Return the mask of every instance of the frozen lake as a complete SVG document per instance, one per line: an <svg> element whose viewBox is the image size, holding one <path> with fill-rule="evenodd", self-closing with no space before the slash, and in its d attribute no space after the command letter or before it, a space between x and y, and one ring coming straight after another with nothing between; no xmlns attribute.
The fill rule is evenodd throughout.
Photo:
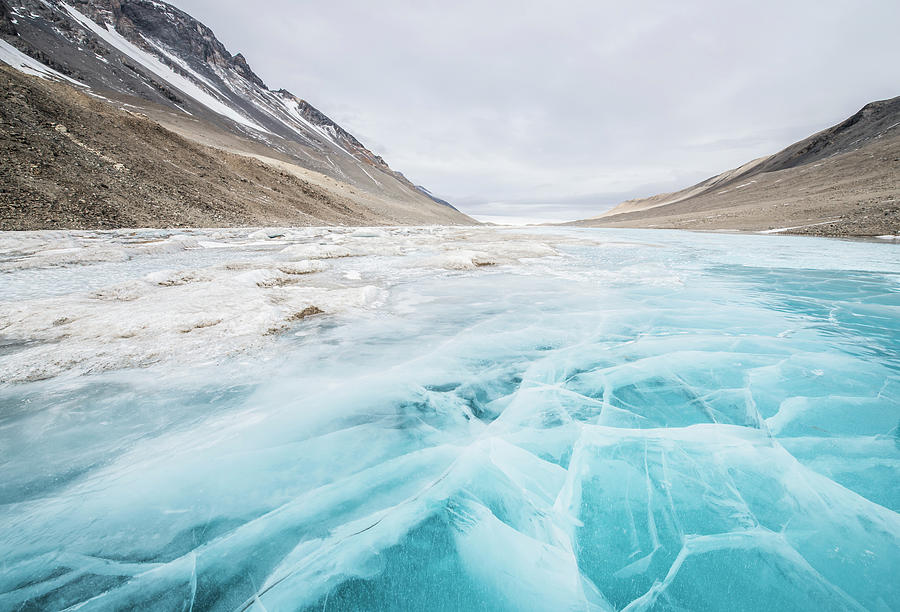
<svg viewBox="0 0 900 612"><path fill-rule="evenodd" d="M577 229L314 229L247 230L0 233L0 610L162 610L879 610L900 610L900 245L781 236Z"/></svg>

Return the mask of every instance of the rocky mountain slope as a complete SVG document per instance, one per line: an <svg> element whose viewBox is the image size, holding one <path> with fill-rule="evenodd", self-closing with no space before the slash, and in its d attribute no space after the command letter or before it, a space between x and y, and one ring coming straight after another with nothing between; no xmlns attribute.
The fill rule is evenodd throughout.
<svg viewBox="0 0 900 612"><path fill-rule="evenodd" d="M586 226L677 228L692 229L727 229L833 235L900 235L900 97L869 104L847 120L792 145L777 154L755 160L678 192L624 202L601 216L574 223Z"/></svg>
<svg viewBox="0 0 900 612"><path fill-rule="evenodd" d="M38 83L6 71L2 73L6 108L14 122L4 122L5 137L14 139L33 129L48 143L59 137L55 124L64 124L72 137L74 128L53 115L55 111L79 116L87 107L126 131L121 144L134 143L132 169L138 168L141 153L149 160L160 151L151 151L130 128L141 116L167 130L166 140L186 155L179 173L190 170L189 148L202 145L203 154L219 160L232 159L227 153L253 157L275 176L292 175L339 201L342 197L354 205L337 217L329 210L298 209L296 215L285 210L272 215L251 207L238 217L224 211L217 221L213 208L202 218L219 226L242 217L244 223L263 222L263 217L310 223L472 223L471 219L412 183L316 108L285 90L269 90L240 54L232 55L207 27L169 4L148 0L0 0L0 60L27 74L54 80L60 84ZM11 227L9 219L25 214L28 227L35 225L30 212L22 209L23 200L10 198L28 182L12 173L22 164L28 164L28 147L4 162L2 209L5 227ZM83 116L82 141L110 139L109 126ZM70 222L80 226L131 222L129 213L117 221L87 214ZM177 215L178 197L170 196L173 215L158 222L196 223L192 214ZM93 188L86 183L81 190L74 175L72 188L87 196L79 198L92 206ZM71 166L74 160L62 149L50 167ZM177 180L165 171L158 182L144 176L147 189ZM55 202L68 209L76 208L61 189L57 189ZM240 208L240 189L222 204ZM304 199L301 192L283 192L286 202ZM15 109L15 98L24 94L29 101L25 108ZM47 185L24 198L39 201ZM125 190L113 199L123 203L130 194ZM48 160L39 154L34 162L43 168ZM23 122L20 133L12 128L15 120ZM52 215L43 224L65 221ZM83 95L94 97L98 104L89 105ZM193 183L177 184L173 187L195 188ZM202 189L205 200L213 198L208 189ZM120 145L116 155L128 158ZM154 216L142 215L153 226ZM112 159L103 148L96 151Z"/></svg>

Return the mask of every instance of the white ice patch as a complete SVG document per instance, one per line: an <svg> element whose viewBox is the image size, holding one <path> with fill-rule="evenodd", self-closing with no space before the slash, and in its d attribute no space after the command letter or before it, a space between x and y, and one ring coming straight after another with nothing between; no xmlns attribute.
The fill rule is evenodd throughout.
<svg viewBox="0 0 900 612"><path fill-rule="evenodd" d="M123 249L113 245L108 246L104 245L88 249L76 246L65 248L52 248L41 250L26 257L0 261L0 272L33 268L37 269L57 266L64 267L103 262L119 262L126 261L131 256Z"/></svg>
<svg viewBox="0 0 900 612"><path fill-rule="evenodd" d="M143 279L128 281L86 294L0 304L0 328L5 337L36 343L11 359L0 360L0 378L7 382L51 377L66 371L81 373L145 366L169 359L204 360L263 346L267 337L279 333L307 316L305 312L337 313L349 309L370 307L380 300L380 290L373 288L330 288L310 286L302 281L305 275L317 271L316 266L300 264L277 264L252 270L213 268L194 270L161 270L149 273Z"/></svg>
<svg viewBox="0 0 900 612"><path fill-rule="evenodd" d="M776 234L785 232L797 229L801 229L809 227L813 227L830 224L840 219L836 218L834 219L821 222L803 225L788 227L765 230L757 232L763 234Z"/></svg>
<svg viewBox="0 0 900 612"><path fill-rule="evenodd" d="M508 264L514 264L526 259L548 257L560 255L555 249L541 242L509 241L496 241L481 243L472 240L466 246L475 248L458 248L454 245L447 245L444 252L425 261L426 265L453 270L469 270L481 267Z"/></svg>
<svg viewBox="0 0 900 612"><path fill-rule="evenodd" d="M29 232L0 234L0 273L19 280L7 301L0 301L0 336L27 347L0 359L0 378L7 381L47 378L66 372L84 373L144 366L171 360L207 360L261 348L312 312L332 314L376 307L384 300L383 289L401 274L409 276L439 268L464 270L556 254L550 246L497 235L453 229L384 229L266 228L257 230L192 230L181 235L158 231L76 232ZM42 297L38 278L49 279ZM363 277L377 284L359 287ZM353 257L354 267L347 270L345 259Z"/></svg>
<svg viewBox="0 0 900 612"><path fill-rule="evenodd" d="M446 252L442 254L426 260L426 264L431 266L453 270L464 270L473 269L477 267L496 265L499 261L491 256L487 252L459 249Z"/></svg>

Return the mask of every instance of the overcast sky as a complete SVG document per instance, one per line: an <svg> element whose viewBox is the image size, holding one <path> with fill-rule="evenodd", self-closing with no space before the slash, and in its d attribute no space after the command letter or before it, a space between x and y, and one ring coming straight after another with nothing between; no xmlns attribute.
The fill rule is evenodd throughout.
<svg viewBox="0 0 900 612"><path fill-rule="evenodd" d="M241 52L271 89L285 88L308 100L413 180L480 218L498 215L528 219L572 219L595 215L624 199L682 187L781 148L849 116L869 101L900 95L900 0L656 1L601 0L532 2L357 0L174 0L174 4L210 26L232 53Z"/></svg>

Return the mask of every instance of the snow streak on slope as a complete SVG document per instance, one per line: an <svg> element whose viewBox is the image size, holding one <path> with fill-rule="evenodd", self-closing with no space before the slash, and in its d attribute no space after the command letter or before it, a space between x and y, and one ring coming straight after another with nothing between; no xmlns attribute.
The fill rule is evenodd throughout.
<svg viewBox="0 0 900 612"><path fill-rule="evenodd" d="M74 19L89 29L115 48L176 88L213 111L249 128L262 132L269 132L265 128L238 112L200 87L195 83L180 75L153 56L127 40L110 25L103 27L96 23L67 4L61 4Z"/></svg>
<svg viewBox="0 0 900 612"><path fill-rule="evenodd" d="M309 122L302 114L299 109L299 102L294 98L289 96L285 96L279 98L292 120L302 125L320 135L339 149L346 154L352 157L352 154L342 147L336 139L334 134L322 127Z"/></svg>
<svg viewBox="0 0 900 612"><path fill-rule="evenodd" d="M87 87L86 85L68 77L52 69L31 57L23 53L4 40L0 39L0 60L8 64L14 68L26 74L43 78L48 78L62 80L81 87Z"/></svg>
<svg viewBox="0 0 900 612"><path fill-rule="evenodd" d="M163 232L45 233L0 235L0 268L9 298L0 305L0 372L19 382L0 388L0 539L7 549L0 575L0 608L202 610L894 610L900 608L900 496L895 485L900 471L900 257L894 245L766 236L697 235L657 231L519 230L420 228Z"/></svg>
<svg viewBox="0 0 900 612"><path fill-rule="evenodd" d="M209 80L192 69L188 63L173 53L158 42L142 34L141 36L146 43L150 45L169 60L175 64L181 69L188 73L190 77L195 79L213 91L221 98L225 98L225 94L220 90Z"/></svg>

